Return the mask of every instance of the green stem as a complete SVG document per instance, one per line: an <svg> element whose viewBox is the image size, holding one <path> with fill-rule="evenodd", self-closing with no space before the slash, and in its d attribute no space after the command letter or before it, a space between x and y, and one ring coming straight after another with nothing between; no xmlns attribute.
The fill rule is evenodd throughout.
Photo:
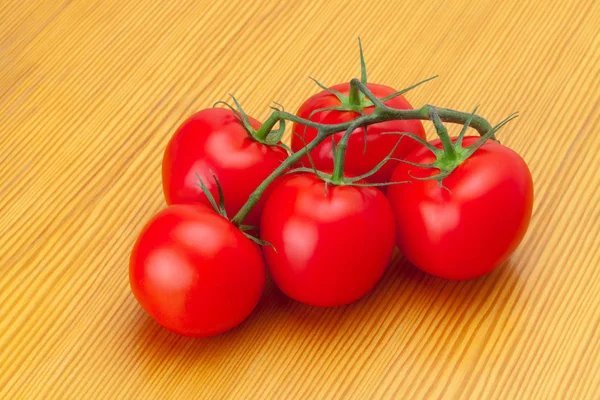
<svg viewBox="0 0 600 400"><path fill-rule="evenodd" d="M269 117L254 134L254 138L260 141L264 141L269 133L273 128L274 126L280 119L278 112L273 112Z"/></svg>
<svg viewBox="0 0 600 400"><path fill-rule="evenodd" d="M359 89L356 85L352 85L352 82L351 82L348 99L348 103L352 106L360 107L362 104L361 93Z"/></svg>
<svg viewBox="0 0 600 400"><path fill-rule="evenodd" d="M355 78L350 81L350 91L354 90L363 93L371 102L376 108L387 108L366 86L366 84Z"/></svg>
<svg viewBox="0 0 600 400"><path fill-rule="evenodd" d="M435 107L426 105L418 109L408 110L393 109L383 105L369 115L364 115L348 122L337 124L320 124L283 111L275 111L257 131L256 135L264 138L281 119L286 120L318 130L318 135L302 149L291 155L268 177L255 190L241 209L233 218L231 222L237 225L241 224L261 197L266 189L274 180L316 147L327 138L336 132L347 131L339 143L336 158L343 159L347 145L348 137L356 128L370 125L381 122L393 120L432 120L431 110ZM469 113L436 107L435 112L441 121L465 125L468 121L470 126L478 131L481 136L485 135L492 127L483 117ZM356 85L368 98L375 97L359 80L360 85ZM343 174L343 161L338 169L337 174Z"/></svg>
<svg viewBox="0 0 600 400"><path fill-rule="evenodd" d="M338 184L342 182L344 178L344 173L345 155L348 144L349 137L352 133L358 126L357 124L351 124L347 129L342 139L338 142L334 162L334 169L332 175L332 181L334 184Z"/></svg>
<svg viewBox="0 0 600 400"><path fill-rule="evenodd" d="M284 111L274 111L257 131L256 135L266 136L281 119L283 119L331 134L337 132L344 131L354 122L359 120L362 122L357 126L371 125L380 122L395 120L431 120L430 110L433 106L429 105L425 105L418 109L406 110L391 109L387 107L380 109L368 116L362 116L352 121L344 123L324 125L297 116ZM436 107L437 113L442 121L452 123L464 125L472 114L449 109ZM469 126L478 131L481 136L485 135L492 127L487 120L478 115L474 115L470 121Z"/></svg>
<svg viewBox="0 0 600 400"><path fill-rule="evenodd" d="M338 144L336 156L334 162L334 167L332 175L331 180L334 184L338 184L342 182L344 177L344 166L345 154L347 145L343 144Z"/></svg>
<svg viewBox="0 0 600 400"><path fill-rule="evenodd" d="M243 223L244 220L259 200L264 192L270 184L304 156L318 146L322 141L328 137L328 134L324 134L320 131L317 136L302 149L292 154L260 184L254 192L250 195L248 200L231 220L234 225L238 226Z"/></svg>
<svg viewBox="0 0 600 400"><path fill-rule="evenodd" d="M458 156L450 138L447 129L443 124L439 117L439 116L435 107L430 107L430 114L437 133L441 141L443 148L445 156L448 160L456 160Z"/></svg>
<svg viewBox="0 0 600 400"><path fill-rule="evenodd" d="M286 120L291 121L295 123L307 126L318 130L324 127L324 125L305 119L296 116L296 115L283 111L274 111L255 133L254 137L263 141L271 131L276 124L281 120Z"/></svg>

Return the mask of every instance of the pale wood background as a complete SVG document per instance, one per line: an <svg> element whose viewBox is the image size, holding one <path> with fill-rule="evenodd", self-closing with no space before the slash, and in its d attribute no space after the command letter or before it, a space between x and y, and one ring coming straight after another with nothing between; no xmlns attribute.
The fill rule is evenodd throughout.
<svg viewBox="0 0 600 400"><path fill-rule="evenodd" d="M1 0L0 13L0 399L61 398L218 399L301 398L576 398L600 398L600 155L600 3L596 0L560 1L272 1L43 1ZM234 93L252 115L265 119L270 101L278 100L294 111L305 97L317 91L308 74L330 85L359 75L356 36L363 38L371 80L400 88L437 73L441 78L408 95L415 107L427 103L467 110L481 102L480 112L494 123L517 109L523 117L504 129L498 137L525 157L534 175L536 196L533 220L524 242L506 265L480 280L458 283L429 278L398 257L376 290L362 301L344 308L320 310L293 303L271 286L251 318L238 329L213 339L191 340L162 330L139 308L128 287L128 255L144 222L164 206L160 178L161 152L176 127L186 116Z"/></svg>

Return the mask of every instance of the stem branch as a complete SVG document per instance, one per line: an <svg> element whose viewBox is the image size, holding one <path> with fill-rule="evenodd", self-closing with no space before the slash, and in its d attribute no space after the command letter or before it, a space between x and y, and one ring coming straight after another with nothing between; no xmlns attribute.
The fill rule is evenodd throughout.
<svg viewBox="0 0 600 400"><path fill-rule="evenodd" d="M371 102L376 108L387 108L366 86L366 85L359 80L355 78L350 81L350 94L354 90L358 92L362 92Z"/></svg>
<svg viewBox="0 0 600 400"><path fill-rule="evenodd" d="M456 160L457 155L451 140L448 134L447 128L443 124L438 115L436 108L430 107L430 112L436 131L441 141L444 151L446 157L451 160Z"/></svg>
<svg viewBox="0 0 600 400"><path fill-rule="evenodd" d="M350 105L360 107L361 103L362 103L360 94L360 90L355 86L351 84L350 87L348 101Z"/></svg>
<svg viewBox="0 0 600 400"><path fill-rule="evenodd" d="M344 175L345 155L348 144L349 138L352 133L355 129L359 127L355 120L347 129L344 135L338 143L334 163L334 169L332 175L332 181L337 184L343 181Z"/></svg>
<svg viewBox="0 0 600 400"><path fill-rule="evenodd" d="M292 154L272 173L260 184L237 214L230 221L237 226L242 223L248 214L261 197L266 189L274 180L316 147L328 137L337 132L346 131L346 133L338 145L336 157L343 161L349 136L357 128L391 120L433 120L432 112L433 106L425 105L419 109L405 110L394 109L386 106L361 82L355 78L351 83L370 100L376 107L373 113L369 115L363 115L351 121L338 124L320 124L297 116L284 111L274 111L256 132L256 137L265 138L275 125L281 120L286 120L318 130L317 136L302 149ZM467 124L478 131L482 137L492 129L488 121L481 116L449 109L436 107L433 115L436 111L440 121L459 124ZM343 177L343 162L337 162L332 179Z"/></svg>
<svg viewBox="0 0 600 400"><path fill-rule="evenodd" d="M254 192L250 195L248 200L231 220L231 223L237 226L243 223L244 220L259 200L266 189L276 178L285 173L287 169L293 165L309 152L318 146L318 145L329 136L320 132L317 136L302 149L292 154L260 184Z"/></svg>

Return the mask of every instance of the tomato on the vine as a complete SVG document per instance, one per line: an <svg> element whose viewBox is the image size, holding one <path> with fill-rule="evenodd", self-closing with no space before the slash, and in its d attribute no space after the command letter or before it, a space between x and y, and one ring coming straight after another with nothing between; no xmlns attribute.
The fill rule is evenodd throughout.
<svg viewBox="0 0 600 400"><path fill-rule="evenodd" d="M363 128L357 128L350 137L345 160L345 170L348 174L359 176L371 170L391 152L400 138L395 135L384 135L385 132L409 132L425 140L425 131L420 120L392 120L368 125L366 136ZM314 111L322 108L337 107L343 105L337 95L324 90L304 101L297 113L298 116L321 124L338 124L354 120L362 114L357 112L336 110ZM312 160L318 170L332 170L333 163L332 141L328 139L323 142L310 153ZM292 151L298 151L317 136L316 129L298 124L293 124ZM377 172L365 180L372 183L382 183L388 181L398 161L390 160ZM393 154L393 158L402 158L414 149L418 147L418 143L407 137L402 139ZM401 95L384 102L388 107L403 110L410 110L413 106ZM394 94L395 90L387 86L375 84L366 84L367 88L371 90L376 97L381 98ZM330 87L346 96L350 93L350 83L345 83ZM371 105L361 109L363 113L369 115L373 113L375 107ZM333 135L336 145L345 132L339 132ZM306 168L311 166L308 157L303 157L302 162Z"/></svg>
<svg viewBox="0 0 600 400"><path fill-rule="evenodd" d="M237 213L249 196L262 182L269 175L286 159L287 153L283 148L264 144L253 139L233 111L221 108L210 108L196 113L181 125L168 144L164 154L162 167L163 189L167 204L203 203L209 205L208 200L199 186L199 177L218 200L218 189L212 176L214 172L223 190L226 211L231 215ZM252 225L258 223L263 202L259 202L245 222ZM260 123L252 118L248 117L250 123L254 129L260 128Z"/></svg>
<svg viewBox="0 0 600 400"><path fill-rule="evenodd" d="M442 186L435 180L416 180L439 173L438 169L426 168L400 163L392 175L391 181L409 181L407 184L391 185L387 193L395 215L397 227L397 243L400 250L411 263L430 274L447 279L470 279L486 274L504 261L518 246L525 234L531 217L533 200L533 188L532 177L524 160L514 151L494 141L488 141L468 158L457 166L442 182ZM432 163L437 159L429 149L422 147L409 155L405 161L422 164ZM468 146L478 141L478 137L464 137L464 145ZM430 143L437 148L443 148L439 139Z"/></svg>
<svg viewBox="0 0 600 400"><path fill-rule="evenodd" d="M362 297L374 287L386 269L394 248L395 231L392 211L388 201L382 192L372 187L338 186L326 183L312 173L300 173L288 177L279 184L268 198L263 212L261 224L261 239L271 243L273 247L264 246L263 250L269 271L278 287L290 297L306 304L320 306L336 306L350 303Z"/></svg>
<svg viewBox="0 0 600 400"><path fill-rule="evenodd" d="M155 216L144 228L133 249L130 260L130 285L135 296L143 308L161 325L170 330L183 335L200 337L214 335L230 329L242 322L256 306L262 294L266 274L263 260L259 247L227 220L202 204L170 206Z"/></svg>

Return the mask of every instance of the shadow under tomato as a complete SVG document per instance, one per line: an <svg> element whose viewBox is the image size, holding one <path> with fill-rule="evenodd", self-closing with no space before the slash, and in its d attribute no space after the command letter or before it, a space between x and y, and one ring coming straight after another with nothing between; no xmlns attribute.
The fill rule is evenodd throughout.
<svg viewBox="0 0 600 400"><path fill-rule="evenodd" d="M520 275L517 266L513 264L510 258L488 274L482 276L474 279L466 280L449 280L433 276L419 269L413 265L399 253L396 253L386 274L382 280L389 279L396 281L399 286L406 287L417 285L424 290L439 289L443 287L459 287L476 289L504 280L519 279Z"/></svg>
<svg viewBox="0 0 600 400"><path fill-rule="evenodd" d="M411 264L401 254L397 253L378 288L374 291L373 296L391 296L417 306L421 306L425 303L433 304L430 302L448 304L452 303L456 306L475 306L474 300L484 300L498 291L507 289L511 290L516 287L521 278L518 266L513 264L510 259L489 273L476 279L458 281L439 278L422 271Z"/></svg>
<svg viewBox="0 0 600 400"><path fill-rule="evenodd" d="M444 313L450 319L457 309L471 308L475 315L484 312L480 306L500 292L508 293L518 286L520 275L517 267L509 260L490 273L479 278L466 281L450 281L432 276L411 265L402 255L396 253L380 282L372 291L360 300L348 305L331 308L322 308L305 305L290 299L270 282L270 288L253 314L244 325L251 327L256 325L267 329L270 325L272 330L300 330L307 333L317 332L326 338L343 331L343 325L349 321L357 325L373 322L373 316L385 309L404 315L417 312L426 306L435 313Z"/></svg>
<svg viewBox="0 0 600 400"><path fill-rule="evenodd" d="M386 320L397 328L416 323L412 315L430 313L445 319L453 319L468 312L468 318L477 318L488 312L495 302L505 301L518 286L520 275L518 267L509 261L485 276L470 281L449 281L431 276L414 267L397 253L379 284L366 296L353 304L332 308L313 307L296 302L285 295L268 279L263 296L256 308L246 321L228 332L210 338L191 338L178 335L163 328L154 321L138 306L138 317L134 328L139 354L161 369L160 363L170 363L185 358L187 364L202 363L202 370L213 369L220 371L224 363L231 363L233 359L246 361L241 370L251 371L254 360L258 360L263 352L269 352L269 345L275 341L284 338L299 348L309 348L313 346L327 346L334 338L343 339L361 329L371 329ZM150 372L155 368L144 368Z"/></svg>
<svg viewBox="0 0 600 400"><path fill-rule="evenodd" d="M268 278L264 292L256 308L246 320L231 330L215 336L203 338L186 337L172 332L161 326L155 321L136 303L137 311L135 317L135 323L132 329L137 341L136 346L141 354L155 360L171 360L183 357L207 364L214 363L218 365L220 358L240 352L238 347L253 336L252 341L262 341L265 337L264 330L269 328L269 324L274 320L285 321L285 316L294 301L281 292Z"/></svg>

